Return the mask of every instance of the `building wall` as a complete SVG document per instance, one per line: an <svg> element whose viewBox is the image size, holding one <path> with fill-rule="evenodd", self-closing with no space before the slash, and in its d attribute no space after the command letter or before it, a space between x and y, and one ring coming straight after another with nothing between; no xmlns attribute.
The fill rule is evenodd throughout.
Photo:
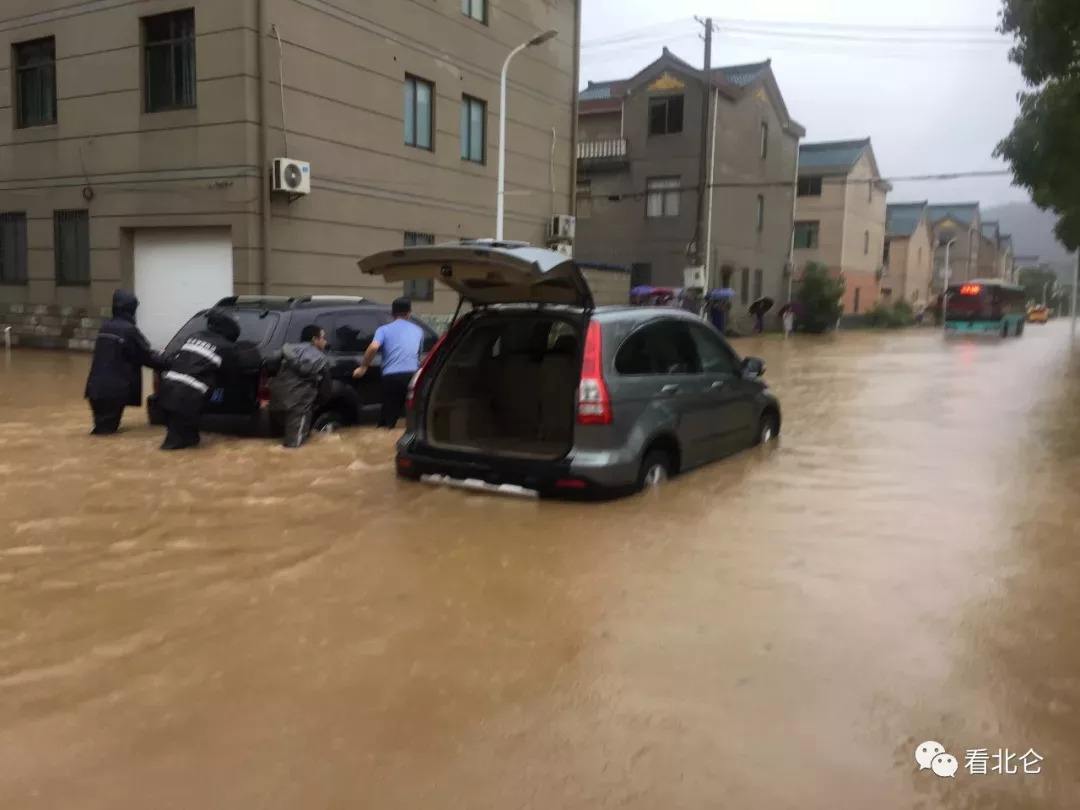
<svg viewBox="0 0 1080 810"><path fill-rule="evenodd" d="M579 116L579 142L603 141L622 137L622 115L620 111L606 113L596 113Z"/></svg>
<svg viewBox="0 0 1080 810"><path fill-rule="evenodd" d="M906 300L913 305L928 302L930 298L930 288L932 275L933 253L929 222L924 218L913 233L909 241L907 261L907 271L904 289Z"/></svg>
<svg viewBox="0 0 1080 810"><path fill-rule="evenodd" d="M934 225L935 265L934 277L939 291L945 259L944 243L955 237L956 241L949 251L949 284L966 282L978 277L978 246L981 239L980 233L981 225L980 219L977 214L973 223L967 224L953 220L940 221Z"/></svg>
<svg viewBox="0 0 1080 810"><path fill-rule="evenodd" d="M980 235L977 270L977 277L982 278L1001 278L1001 271L1000 254L997 240L988 238Z"/></svg>
<svg viewBox="0 0 1080 810"><path fill-rule="evenodd" d="M794 262L799 268L812 261L838 268L843 267L845 242L844 235L845 221L844 214L847 196L845 174L823 175L821 196L799 196L796 202L796 222L819 222L818 243L817 248L796 248L794 252ZM800 177L812 176L810 172L800 172Z"/></svg>
<svg viewBox="0 0 1080 810"><path fill-rule="evenodd" d="M909 268L912 249L911 236L894 236L886 238L889 244L889 255L885 273L881 281L881 301L888 303L904 300L909 300L907 295Z"/></svg>
<svg viewBox="0 0 1080 810"><path fill-rule="evenodd" d="M233 232L235 285L237 293L357 293L388 301L402 290L360 277L355 260L367 253L402 245L406 230L433 235L437 241L495 235L499 73L507 51L548 27L561 31L555 40L517 55L510 70L507 136L505 238L544 242L549 216L573 210L574 43L581 0L489 0L487 26L462 15L460 0L357 4L311 0L266 0L265 31L273 24L282 41L264 36L265 115L270 128L269 158L285 154L282 102L288 127L288 154L312 164L313 194L293 202L273 200L268 278L262 279L261 194L266 171L260 153L260 72L257 0L145 0L139 3L78 3L73 0L5 0L0 17L0 211L27 211L30 283L0 287L0 302L95 309L104 306L115 286L131 284L131 233L139 227L229 226ZM184 7L195 7L197 109L154 114L142 113L140 17ZM49 35L56 35L58 125L15 131L12 125L10 44ZM66 207L89 209L92 281L86 288L55 285L52 212ZM435 149L426 151L404 145L403 84L406 72L435 83ZM487 101L485 164L475 164L461 159L459 128L462 93ZM453 310L451 295L437 291L434 302L417 302L419 313Z"/></svg>
<svg viewBox="0 0 1080 810"><path fill-rule="evenodd" d="M849 174L846 189L843 264L845 272L875 273L882 265L886 212L886 191L874 181L875 173L869 154L864 152Z"/></svg>

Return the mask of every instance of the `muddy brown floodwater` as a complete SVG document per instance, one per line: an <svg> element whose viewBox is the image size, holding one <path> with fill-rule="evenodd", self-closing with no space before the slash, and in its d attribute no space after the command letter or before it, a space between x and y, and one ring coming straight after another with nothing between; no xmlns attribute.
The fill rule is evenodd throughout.
<svg viewBox="0 0 1080 810"><path fill-rule="evenodd" d="M0 807L15 810L247 810L370 808L565 809L1076 808L1080 798L1080 352L1069 354L1067 325L1054 323L1007 342L945 342L932 331L740 342L740 352L763 355L786 416L782 441L671 481L660 493L599 505L510 500L396 481L391 464L392 438L362 429L316 440L297 453L270 442L210 435L195 453L160 453L161 432L129 409L122 436L92 440L82 392L87 358L23 350L0 362ZM968 749L1039 754L1041 771L975 774L965 767ZM913 751L924 739L940 742L961 764L953 779L918 770Z"/></svg>

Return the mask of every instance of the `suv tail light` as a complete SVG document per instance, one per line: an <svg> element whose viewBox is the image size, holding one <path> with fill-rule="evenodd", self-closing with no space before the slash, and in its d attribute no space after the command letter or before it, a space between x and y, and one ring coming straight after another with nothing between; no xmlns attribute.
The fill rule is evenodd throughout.
<svg viewBox="0 0 1080 810"><path fill-rule="evenodd" d="M577 422L581 424L603 425L612 423L612 412L608 390L602 374L602 334L600 324L596 321L590 321L587 331L578 393Z"/></svg>
<svg viewBox="0 0 1080 810"><path fill-rule="evenodd" d="M259 374L257 397L260 406L267 405L271 399L270 386L270 376L264 368Z"/></svg>
<svg viewBox="0 0 1080 810"><path fill-rule="evenodd" d="M407 389L406 402L406 409L411 410L416 407L416 393L425 375L456 324L452 324L438 339L426 356L419 368L410 381Z"/></svg>

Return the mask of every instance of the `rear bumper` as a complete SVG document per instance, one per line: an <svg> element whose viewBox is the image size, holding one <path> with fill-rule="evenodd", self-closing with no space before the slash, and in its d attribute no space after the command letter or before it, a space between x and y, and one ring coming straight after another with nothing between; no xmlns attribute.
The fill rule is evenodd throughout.
<svg viewBox="0 0 1080 810"><path fill-rule="evenodd" d="M416 480L426 475L439 475L461 480L476 479L492 485L508 484L538 491L544 495L579 496L620 494L633 489L637 482L638 466L636 462L614 462L609 454L573 453L565 459L557 461L525 460L476 456L467 458L437 455L416 442L413 437L406 435L397 444L396 470L399 476Z"/></svg>

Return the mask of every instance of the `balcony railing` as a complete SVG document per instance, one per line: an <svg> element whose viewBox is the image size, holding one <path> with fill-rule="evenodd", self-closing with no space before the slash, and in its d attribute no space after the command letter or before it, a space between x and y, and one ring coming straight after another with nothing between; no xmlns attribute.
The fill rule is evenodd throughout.
<svg viewBox="0 0 1080 810"><path fill-rule="evenodd" d="M578 142L578 160L616 160L625 159L627 155L627 142L625 138Z"/></svg>

